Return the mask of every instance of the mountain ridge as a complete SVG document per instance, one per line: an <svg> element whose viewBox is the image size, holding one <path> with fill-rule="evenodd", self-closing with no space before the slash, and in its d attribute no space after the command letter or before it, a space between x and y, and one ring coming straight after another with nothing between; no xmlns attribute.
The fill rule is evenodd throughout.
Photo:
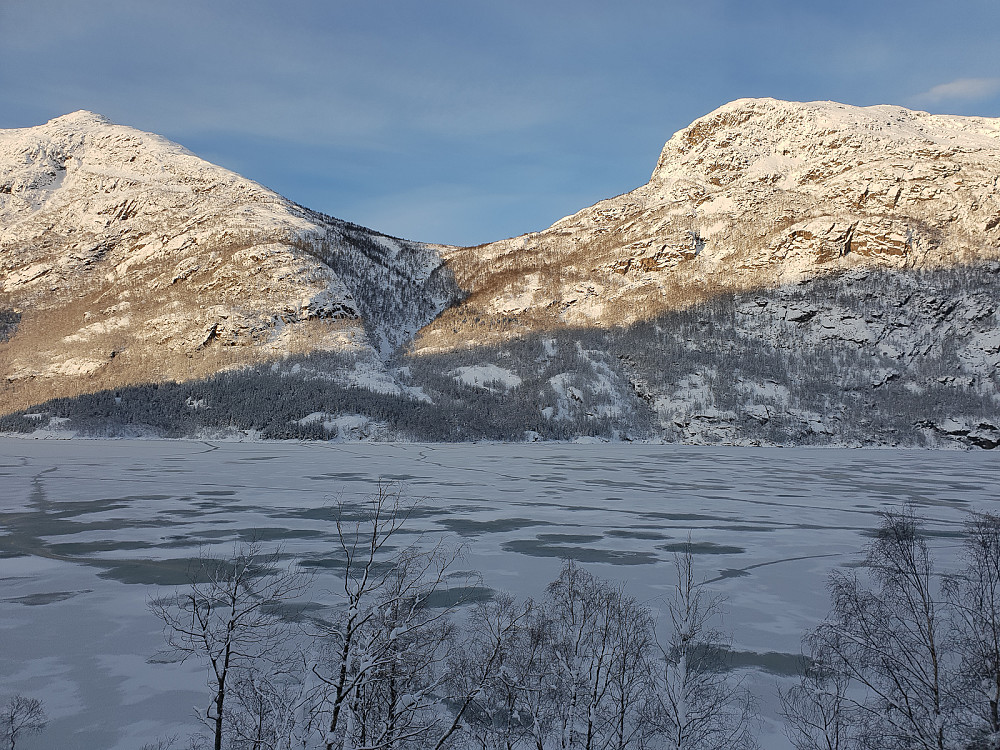
<svg viewBox="0 0 1000 750"><path fill-rule="evenodd" d="M28 419L26 408L55 396L145 388L145 383L182 384L170 397L201 404L198 382L220 402L218 375L239 367L274 399L280 384L326 383L263 421L241 416L242 431L280 436L464 439L564 439L577 436L710 442L933 445L943 440L989 448L1000 441L1000 328L996 273L1000 249L1000 119L925 114L887 105L863 108L833 103L745 99L724 105L674 134L664 145L648 183L562 218L543 231L468 248L409 242L313 212L160 138L81 110L28 130L0 131L0 309L0 352L13 427L28 430L52 410ZM882 402L890 412L866 439L847 422ZM766 382L747 359L794 371L826 400L818 401L786 374ZM877 278L896 308L851 291ZM194 431L217 422L189 409L181 421ZM428 427L435 417L451 425L450 432ZM803 299L797 289L815 289L816 300ZM79 413L62 399L59 414Z"/></svg>

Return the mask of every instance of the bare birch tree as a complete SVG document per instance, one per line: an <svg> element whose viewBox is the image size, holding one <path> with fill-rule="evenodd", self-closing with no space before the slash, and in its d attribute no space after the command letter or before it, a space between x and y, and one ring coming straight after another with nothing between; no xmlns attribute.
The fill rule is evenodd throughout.
<svg viewBox="0 0 1000 750"><path fill-rule="evenodd" d="M560 750L576 749L593 750L603 744L600 735L606 728L607 719L601 711L610 687L613 656L613 588L570 560L565 562L558 578L548 586L545 605L548 609L551 632L549 656L558 691L557 724Z"/></svg>
<svg viewBox="0 0 1000 750"><path fill-rule="evenodd" d="M822 638L810 633L805 639L806 665L798 684L787 690L779 692L781 714L785 721L785 732L796 750L848 750L857 747L852 725L856 714L847 695L851 681L846 669L835 655L843 649L829 647ZM828 633L828 637L836 637L836 633Z"/></svg>
<svg viewBox="0 0 1000 750"><path fill-rule="evenodd" d="M831 574L832 616L815 631L823 647L859 689L848 693L854 714L854 735L866 748L945 750L954 746L958 729L953 679L956 657L947 610L943 610L935 568L918 520L911 508L885 513L873 541L869 544L864 569L867 579L838 571Z"/></svg>
<svg viewBox="0 0 1000 750"><path fill-rule="evenodd" d="M325 748L393 750L414 745L430 748L442 748L458 729L470 701L466 696L449 696L455 712L446 711L447 660L455 647L454 613L462 603L462 593L476 578L451 572L459 554L440 543L424 545L420 539L402 548L395 546L417 503L404 497L399 487L380 482L374 494L368 498L363 513L341 504L337 527L340 551L344 558L344 581L336 614L318 635L324 644L324 657L312 664L312 672L324 691L325 730L321 741Z"/></svg>
<svg viewBox="0 0 1000 750"><path fill-rule="evenodd" d="M273 664L253 664L235 669L231 692L234 702L228 712L228 750L290 750L307 747L317 728L309 723L312 717L309 686L304 673L301 654L291 652L276 656Z"/></svg>
<svg viewBox="0 0 1000 750"><path fill-rule="evenodd" d="M552 617L545 604L533 603L512 645L513 651L502 674L503 690L509 694L507 700L512 701L516 707L517 723L510 728L515 730L504 738L502 747L509 750L520 740L538 750L543 750L557 733L561 713L560 704L563 694L559 678L554 672L552 659L553 641ZM522 736L517 730L523 730Z"/></svg>
<svg viewBox="0 0 1000 750"><path fill-rule="evenodd" d="M722 600L702 590L695 580L693 554L688 551L675 555L674 564L678 580L668 606L670 621L666 638L659 645L662 658L656 684L656 696L659 733L666 748L673 750L713 750L717 748L740 749L757 747L754 737L755 706L751 695L743 686L741 679L726 672L723 654L728 642L720 631L713 627L712 621L722 613Z"/></svg>
<svg viewBox="0 0 1000 750"><path fill-rule="evenodd" d="M181 661L193 658L204 660L209 668L210 705L198 715L211 731L215 750L221 750L226 729L227 701L236 671L243 669L258 668L289 635L281 616L275 610L301 595L309 584L307 578L293 568L278 568L280 552L266 553L258 541L235 545L232 556L225 559L202 553L189 573L190 584L172 595L151 600L147 606L164 624L164 635L170 652L180 656Z"/></svg>
<svg viewBox="0 0 1000 750"><path fill-rule="evenodd" d="M0 710L0 730L3 734L4 741L9 750L16 750L17 742L23 737L42 732L47 724L47 720L42 701L36 698L28 697L19 694L12 696Z"/></svg>
<svg viewBox="0 0 1000 750"><path fill-rule="evenodd" d="M376 491L368 500L367 508L353 524L349 520L349 509L341 502L336 523L340 550L344 557L344 577L340 614L320 634L323 643L324 657L311 664L311 670L324 689L327 714L323 743L327 750L332 750L339 741L345 748L349 748L355 731L356 704L360 690L376 665L368 653L372 641L370 621L376 616L375 601L391 583L392 565L385 560L392 552L391 539L404 528L414 505L405 501L398 487L379 482Z"/></svg>
<svg viewBox="0 0 1000 750"><path fill-rule="evenodd" d="M437 548L424 553L415 550L395 560L389 585L381 591L365 632L364 674L356 689L353 704L357 747L394 749L418 744L429 747L435 745L437 738L429 739L443 721L440 698L446 677L445 660L455 644L456 634L449 608L430 607L430 597L444 586L449 557Z"/></svg>
<svg viewBox="0 0 1000 750"><path fill-rule="evenodd" d="M531 738L533 727L530 696L533 675L541 668L538 649L532 650L527 642L531 636L530 619L534 611L533 602L529 601L520 606L510 594L498 592L491 600L478 604L468 618L468 633L454 655L450 665L451 692L468 704L463 711L458 711L465 719L462 733L468 742L484 750L510 750Z"/></svg>
<svg viewBox="0 0 1000 750"><path fill-rule="evenodd" d="M625 592L624 588L599 579L572 561L565 561L558 578L548 586L546 598L542 604L544 616L535 622L543 629L534 638L541 646L542 665L548 664L553 676L533 686L535 719L536 746L541 748L543 737L538 719L544 719L546 728L557 735L561 750L620 750L637 746L649 723L643 719L651 693L650 653L653 642L651 613Z"/></svg>
<svg viewBox="0 0 1000 750"><path fill-rule="evenodd" d="M997 750L1000 746L1000 515L985 513L971 515L966 524L967 535L964 546L964 567L958 574L946 579L945 592L953 617L957 648L960 658L958 686L962 693L960 705L963 741L976 750Z"/></svg>
<svg viewBox="0 0 1000 750"><path fill-rule="evenodd" d="M648 720L651 708L654 680L652 659L655 642L653 617L649 610L620 588L616 588L611 599L612 643L613 660L609 678L608 710L610 723L606 746L610 750L622 750L643 745L651 731Z"/></svg>

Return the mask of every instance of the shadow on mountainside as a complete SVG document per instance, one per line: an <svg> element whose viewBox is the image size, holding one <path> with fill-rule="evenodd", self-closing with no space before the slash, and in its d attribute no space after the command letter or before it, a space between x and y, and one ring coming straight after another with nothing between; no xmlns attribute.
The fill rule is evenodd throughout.
<svg viewBox="0 0 1000 750"><path fill-rule="evenodd" d="M929 272L855 272L812 280L766 292L721 295L697 306L620 329L562 328L489 345L429 354L398 353L381 376L369 382L358 376L357 361L345 354L309 354L192 381L140 385L51 401L0 418L0 431L29 433L51 424L83 435L191 437L251 435L275 439L470 441L568 440L580 437L698 443L921 446L964 445L991 449L1000 443L1000 322L996 291L1000 263Z"/></svg>

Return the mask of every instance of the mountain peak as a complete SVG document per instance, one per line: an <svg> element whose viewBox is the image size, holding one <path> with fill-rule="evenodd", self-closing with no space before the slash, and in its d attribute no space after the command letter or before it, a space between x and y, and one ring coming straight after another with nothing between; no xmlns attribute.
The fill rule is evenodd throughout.
<svg viewBox="0 0 1000 750"><path fill-rule="evenodd" d="M790 168L807 161L838 162L840 166L892 159L913 162L928 158L948 157L960 151L967 153L986 151L994 154L1000 144L1000 118L969 117L932 114L891 105L861 107L829 101L797 102L762 98L734 100L698 119L672 136L663 148L652 177L655 181L699 173L709 184L722 185L748 173L753 174L766 162L768 175L781 162Z"/></svg>
<svg viewBox="0 0 1000 750"><path fill-rule="evenodd" d="M45 125L58 125L75 127L96 126L105 126L114 124L110 119L98 113L82 109L49 120Z"/></svg>

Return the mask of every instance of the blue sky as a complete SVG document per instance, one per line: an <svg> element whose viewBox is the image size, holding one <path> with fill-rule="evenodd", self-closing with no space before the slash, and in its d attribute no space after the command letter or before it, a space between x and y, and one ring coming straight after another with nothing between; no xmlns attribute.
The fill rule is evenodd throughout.
<svg viewBox="0 0 1000 750"><path fill-rule="evenodd" d="M646 182L665 139L694 119L735 98L765 96L795 100L829 99L859 105L890 103L938 112L1000 116L1000 4L997 0L823 1L799 0L604 1L340 0L0 0L0 127L27 127L79 108L97 111L117 122L156 132L312 208L402 237L455 244L476 244L543 228L566 214Z"/></svg>

